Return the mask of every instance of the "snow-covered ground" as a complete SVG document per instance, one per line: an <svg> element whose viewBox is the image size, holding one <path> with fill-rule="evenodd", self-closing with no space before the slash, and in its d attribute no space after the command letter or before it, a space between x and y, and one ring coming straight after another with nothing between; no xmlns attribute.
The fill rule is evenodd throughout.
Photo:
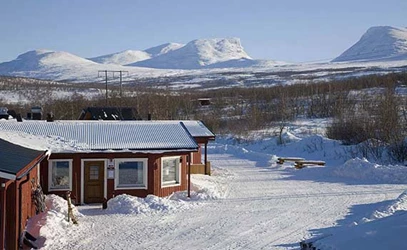
<svg viewBox="0 0 407 250"><path fill-rule="evenodd" d="M123 195L110 199L107 210L102 210L100 205L76 206L79 225L65 223L65 201L55 196L48 196L48 211L30 220L29 230L38 235L42 249L299 249L299 241L325 236L326 237L313 243L322 249L405 249L402 236L406 234L407 208L407 167L399 165L379 165L362 158L352 158L345 147L318 134L310 134L321 121L308 122L300 121L284 136L286 144L278 146L276 138L256 139L252 141L238 141L228 138L220 138L209 146L209 159L213 168L213 176L192 175L193 190L191 199L183 191L164 198L149 196L145 199ZM280 156L294 156L326 161L326 166L310 166L300 170L294 169L292 162L279 165L274 162Z"/></svg>

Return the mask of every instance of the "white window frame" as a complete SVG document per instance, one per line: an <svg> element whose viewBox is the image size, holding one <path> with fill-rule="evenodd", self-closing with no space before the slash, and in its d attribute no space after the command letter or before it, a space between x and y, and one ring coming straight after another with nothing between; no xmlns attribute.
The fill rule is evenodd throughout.
<svg viewBox="0 0 407 250"><path fill-rule="evenodd" d="M72 189L72 166L73 160L71 159L52 159L47 162L49 162L48 167L48 191L71 191ZM69 162L69 188L53 188L52 185L52 172L53 162L67 162L65 161Z"/></svg>
<svg viewBox="0 0 407 250"><path fill-rule="evenodd" d="M161 186L164 187L180 186L181 184L181 167L182 165L181 156L172 156L168 157L162 157L161 160ZM179 163L177 167L176 168L176 181L164 182L163 177L163 169L164 171L163 165L163 161L166 160L171 160L174 159L178 159L179 161Z"/></svg>
<svg viewBox="0 0 407 250"><path fill-rule="evenodd" d="M148 158L116 158L114 159L115 165L115 190L137 189L148 189ZM119 180L119 174L120 176L119 169L119 164L123 162L142 162L143 164L143 186L127 184L125 185L120 185Z"/></svg>

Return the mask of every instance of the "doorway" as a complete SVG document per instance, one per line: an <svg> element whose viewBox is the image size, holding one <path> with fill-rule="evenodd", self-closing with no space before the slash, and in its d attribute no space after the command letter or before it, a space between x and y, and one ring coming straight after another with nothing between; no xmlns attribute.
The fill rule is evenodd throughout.
<svg viewBox="0 0 407 250"><path fill-rule="evenodd" d="M104 199L104 176L105 176L104 172L105 162L103 161L84 161L84 203L102 203Z"/></svg>

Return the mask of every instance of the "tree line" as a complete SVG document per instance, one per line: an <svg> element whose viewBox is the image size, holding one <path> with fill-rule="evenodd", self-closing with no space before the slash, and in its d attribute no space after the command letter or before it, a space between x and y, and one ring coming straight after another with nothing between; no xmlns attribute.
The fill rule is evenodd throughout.
<svg viewBox="0 0 407 250"><path fill-rule="evenodd" d="M382 75L371 75L354 78L334 79L327 81L265 87L246 87L219 88L215 90L190 90L174 91L169 88L159 89L150 87L134 85L126 85L122 87L122 97L117 86L109 88L108 100L103 93L104 85L98 84L78 84L60 83L35 80L30 81L23 78L0 78L0 90L16 88L26 89L31 101L23 103L10 104L0 99L0 105L24 114L34 105L42 106L44 113L53 112L55 119L66 120L74 120L78 118L82 109L86 107L120 106L135 108L141 117L145 119L150 115L154 119L158 120L179 119L194 119L201 120L216 133L227 133L239 135L244 135L249 131L264 129L272 126L279 127L280 136L287 123L298 118L332 118L332 122L327 129L327 134L329 138L340 140L346 144L358 144L369 141L369 145L361 150L380 156L383 145L391 149L391 157L398 161L407 161L407 72ZM51 95L52 90L56 91L60 90L71 91L73 94L66 98L54 99ZM80 92L89 88L98 89L101 94L90 98ZM200 97L210 99L210 105L202 106L199 101Z"/></svg>

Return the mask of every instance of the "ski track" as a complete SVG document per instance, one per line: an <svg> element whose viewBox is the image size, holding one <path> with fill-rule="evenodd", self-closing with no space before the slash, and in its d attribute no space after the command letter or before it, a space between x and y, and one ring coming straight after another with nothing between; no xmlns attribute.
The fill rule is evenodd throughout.
<svg viewBox="0 0 407 250"><path fill-rule="evenodd" d="M79 226L74 226L66 230L66 234L44 246L42 249L206 249L210 250L221 249L291 249L298 248L298 242L311 236L308 230L335 226L336 222L348 215L350 207L354 205L375 203L395 198L406 189L407 185L349 185L341 183L305 180L288 180L281 169L270 167L257 167L255 162L225 154L210 154L211 165L227 171L227 197L215 200L199 201L197 205L188 210L137 215L107 214L95 206L83 206L78 208L85 216L80 218Z"/></svg>

